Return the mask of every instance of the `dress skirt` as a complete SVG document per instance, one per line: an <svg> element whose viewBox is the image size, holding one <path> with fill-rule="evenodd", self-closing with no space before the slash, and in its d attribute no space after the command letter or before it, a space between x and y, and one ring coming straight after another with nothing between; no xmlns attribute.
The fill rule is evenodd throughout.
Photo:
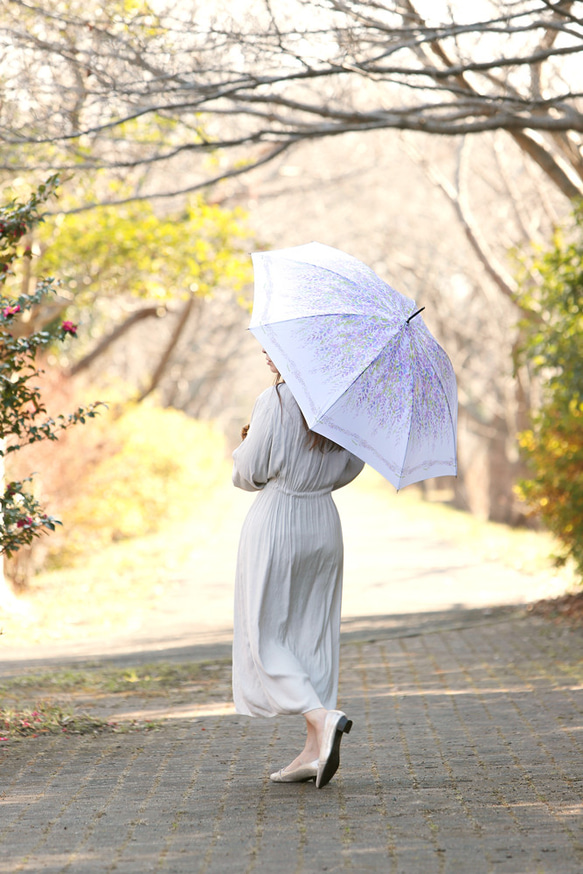
<svg viewBox="0 0 583 874"><path fill-rule="evenodd" d="M258 492L242 528L236 570L233 657L233 694L237 712L252 716L273 716L277 714L300 714L319 707L334 709L337 700L343 560L342 526L331 492L356 477L364 463L345 450L310 449L306 430L300 411L286 385L264 391L255 406L247 438L234 453L233 483L241 488Z"/></svg>

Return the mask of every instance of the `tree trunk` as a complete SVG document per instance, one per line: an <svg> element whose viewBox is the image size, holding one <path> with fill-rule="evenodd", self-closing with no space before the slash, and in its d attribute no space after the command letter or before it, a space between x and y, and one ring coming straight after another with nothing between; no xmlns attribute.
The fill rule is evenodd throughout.
<svg viewBox="0 0 583 874"><path fill-rule="evenodd" d="M157 388L163 377L177 345L187 324L189 318L196 302L201 303L200 298L197 298L195 294L191 293L184 306L180 314L173 332L152 375L148 384L140 393L136 399L139 404Z"/></svg>

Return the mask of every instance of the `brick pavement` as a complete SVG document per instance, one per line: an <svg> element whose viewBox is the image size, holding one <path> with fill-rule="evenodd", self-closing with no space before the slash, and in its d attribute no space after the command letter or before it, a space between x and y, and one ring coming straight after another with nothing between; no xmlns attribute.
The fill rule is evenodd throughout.
<svg viewBox="0 0 583 874"><path fill-rule="evenodd" d="M356 723L343 742L341 770L329 786L317 791L313 784L275 785L268 781L269 772L286 764L296 754L302 719L253 720L233 715L167 721L158 732L47 738L9 743L0 753L0 872L69 872L73 874L144 874L151 871L178 874L310 874L314 872L392 872L402 874L578 874L583 870L583 634L516 613L461 613L451 614L449 622L410 627L410 618L376 623L374 635L354 631L342 646L341 704Z"/></svg>

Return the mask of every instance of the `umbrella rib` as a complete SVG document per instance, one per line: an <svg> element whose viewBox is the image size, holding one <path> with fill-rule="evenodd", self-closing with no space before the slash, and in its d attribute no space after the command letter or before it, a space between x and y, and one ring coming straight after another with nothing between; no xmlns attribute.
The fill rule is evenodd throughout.
<svg viewBox="0 0 583 874"><path fill-rule="evenodd" d="M436 376L441 386L442 392L447 404L449 415L451 425L453 426L454 419L451 408L448 395L446 390L441 376L439 372L435 366L433 359L428 355L425 356L429 364ZM446 355L445 350L441 349L443 348L437 344L443 353Z"/></svg>
<svg viewBox="0 0 583 874"><path fill-rule="evenodd" d="M354 378L351 383L342 390L327 406L320 414L320 417L326 414L350 389L357 381L367 369L373 365L375 361L379 358L389 344L389 342L385 342L381 349L376 354L360 371ZM393 342L398 335L398 330L391 338L390 342ZM405 323L400 330L402 330L406 323Z"/></svg>
<svg viewBox="0 0 583 874"><path fill-rule="evenodd" d="M449 398L444 386L442 379L439 373L435 367L433 361L429 358L429 363L434 372L435 373L440 384L445 398L448 410L450 422L453 430L454 418L449 400ZM454 434L456 439L456 445L457 443L457 426L454 430ZM456 462L456 471L457 469L457 460Z"/></svg>
<svg viewBox="0 0 583 874"><path fill-rule="evenodd" d="M415 302L406 297L399 292L387 283L370 268L365 265L363 265L371 278L371 284L375 281L379 282L389 291L399 296L403 301L411 304L412 311L416 306ZM315 265L311 265L310 262L294 262L306 264L310 266L316 266L320 269L336 277L340 276L352 286L359 291L361 280L354 280L337 271L335 271L324 265L319 264ZM355 315L367 315L362 312ZM418 313L414 313L416 316Z"/></svg>
<svg viewBox="0 0 583 874"><path fill-rule="evenodd" d="M317 266L317 268L336 277L340 276L352 286L358 289L360 287L358 282L346 276L345 275L320 264L316 265L312 265L308 262L295 262L306 264L309 266ZM371 276L385 285L390 288L387 283L374 273L374 271L370 270Z"/></svg>
<svg viewBox="0 0 583 874"><path fill-rule="evenodd" d="M295 322L300 320L320 318L328 316L345 316L366 317L366 313L352 312L347 312L345 309L338 312L326 312L314 313L309 315L301 316L294 315L287 318L282 318L275 321L270 321L264 322L260 321L255 323L253 321L249 324L248 329L249 330L260 327L269 327L276 326L290 322Z"/></svg>
<svg viewBox="0 0 583 874"><path fill-rule="evenodd" d="M427 363L428 363L440 384L443 396L446 402L449 415L450 423L453 429L453 418L448 396L442 379L432 360L431 356L426 353L424 349L422 349L423 354ZM406 445L408 447L409 438L411 433L413 421L413 417L412 415ZM406 458L406 451L405 456Z"/></svg>
<svg viewBox="0 0 583 874"><path fill-rule="evenodd" d="M350 279L349 277L322 264L314 264L311 262L298 260L291 258L279 259L285 261L289 264L300 265L311 267L314 266L323 271L335 277L340 277L359 291L361 280ZM370 268L362 264L370 275L371 283L375 281L380 282L386 289L402 298L404 302L411 303L411 309L414 309L415 303L394 289L379 276ZM357 315L366 315L366 313L360 312L352 314ZM317 315L326 315L321 313Z"/></svg>
<svg viewBox="0 0 583 874"><path fill-rule="evenodd" d="M346 276L343 274L324 265L306 261L298 260L291 258L286 259L281 259L295 265L299 264L309 267L315 267L318 269L330 274L335 277L341 277L351 285L358 289L359 287L359 282ZM375 279L390 288L390 286L369 268L362 264L368 272L369 271L373 280Z"/></svg>
<svg viewBox="0 0 583 874"><path fill-rule="evenodd" d="M407 453L413 425L414 409L414 394L415 384L414 379L411 382L410 392L413 397L413 400L411 404L411 414L403 456L400 466L399 479L399 486L397 486L397 491L399 491L404 471L405 461L407 457Z"/></svg>

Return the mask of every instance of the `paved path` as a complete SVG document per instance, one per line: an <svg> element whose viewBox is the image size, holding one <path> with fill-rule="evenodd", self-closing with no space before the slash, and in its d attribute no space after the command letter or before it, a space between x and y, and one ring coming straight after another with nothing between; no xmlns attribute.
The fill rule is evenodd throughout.
<svg viewBox="0 0 583 874"><path fill-rule="evenodd" d="M307 874L313 872L394 872L398 874L581 874L583 864L583 635L525 616L521 610L494 609L377 618L374 625L349 633L342 647L341 704L356 724L343 743L341 768L336 778L321 791L310 785L270 785L268 772L287 763L297 750L301 719L252 720L235 715L200 715L195 719L169 719L159 731L114 735L45 738L10 744L0 752L0 871L86 874L168 872L175 874Z"/></svg>
<svg viewBox="0 0 583 874"><path fill-rule="evenodd" d="M137 874L168 871L177 874L311 874L317 872L374 872L396 874L579 874L583 869L583 633L561 629L525 614L521 603L552 593L553 581L511 567L495 554L480 554L418 513L413 519L400 500L388 502L382 493L346 489L338 494L347 550L340 703L355 722L343 744L341 770L322 791L312 785L271 785L267 776L294 757L303 738L302 719L253 720L234 715L226 693L203 708L148 701L152 717L166 717L160 731L32 739L0 745L0 873ZM105 641L83 635L76 641L25 647L7 631L0 642L0 677L51 663L63 664L95 657L128 664L153 660L215 659L229 654L234 554L241 520L248 508L247 496L235 495L231 511L202 548L199 543L163 606L144 625Z"/></svg>

